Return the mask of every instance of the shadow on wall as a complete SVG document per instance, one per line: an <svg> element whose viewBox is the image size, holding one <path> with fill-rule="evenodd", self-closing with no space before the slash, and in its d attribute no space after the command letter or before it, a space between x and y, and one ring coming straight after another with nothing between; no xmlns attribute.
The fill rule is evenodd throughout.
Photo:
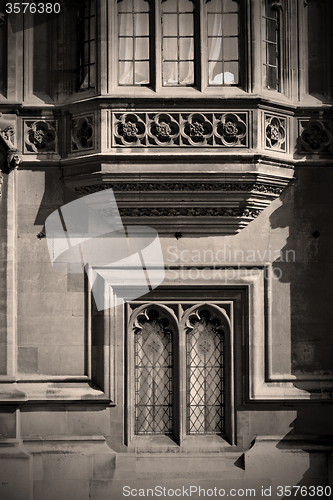
<svg viewBox="0 0 333 500"><path fill-rule="evenodd" d="M303 378L303 383L294 381L294 386L304 390L304 377L313 376L333 378L333 341L331 333L333 310L331 306L333 265L332 259L333 229L329 216L332 212L333 169L326 167L296 167L294 185L281 196L282 205L270 215L271 229L289 227L289 236L282 250L284 257L288 255L294 257L281 261L277 260L272 264L281 270L279 277L281 282L290 284L291 350L291 374ZM297 411L297 417L292 424L292 430L278 443L277 448L281 450L289 450L285 464L289 461L292 469L293 450L298 452L294 465L293 474L302 477L296 484L301 487L306 486L326 486L332 482L332 470L333 428L333 407L327 401L321 402L293 406ZM321 490L314 490L316 495L321 496ZM325 390L331 392L332 387Z"/></svg>

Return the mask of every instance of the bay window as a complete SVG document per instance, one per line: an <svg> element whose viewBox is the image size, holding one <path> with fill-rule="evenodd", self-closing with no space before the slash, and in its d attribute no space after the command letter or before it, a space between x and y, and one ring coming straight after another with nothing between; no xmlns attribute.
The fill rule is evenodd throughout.
<svg viewBox="0 0 333 500"><path fill-rule="evenodd" d="M200 88L203 81L205 86L228 86L240 84L240 65L239 46L240 32L239 11L240 7L237 0L117 0L118 85L124 86L177 87L193 87Z"/></svg>

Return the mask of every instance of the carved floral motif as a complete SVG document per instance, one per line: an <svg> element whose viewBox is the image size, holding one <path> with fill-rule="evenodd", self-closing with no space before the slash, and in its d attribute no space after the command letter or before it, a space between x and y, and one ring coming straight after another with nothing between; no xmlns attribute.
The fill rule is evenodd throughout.
<svg viewBox="0 0 333 500"><path fill-rule="evenodd" d="M262 210L254 209L230 208L222 207L159 207L129 208L119 208L119 212L122 217L175 217L179 216L184 217L244 217L255 218L260 214Z"/></svg>
<svg viewBox="0 0 333 500"><path fill-rule="evenodd" d="M268 184L250 183L232 183L210 182L140 182L125 182L113 183L105 182L107 183L88 186L75 187L75 191L81 194L88 194L111 188L115 191L120 192L124 192L128 191L133 192L161 191L188 192L221 191L226 192L233 191L270 193L276 195L282 194L283 188Z"/></svg>
<svg viewBox="0 0 333 500"><path fill-rule="evenodd" d="M35 153L40 153L38 154L47 153L56 153L56 122L54 121L43 120L33 121L27 120L24 124L25 131L24 150L24 154Z"/></svg>
<svg viewBox="0 0 333 500"><path fill-rule="evenodd" d="M266 114L265 117L265 144L267 149L272 149L285 152L286 150L286 119L284 118L273 116Z"/></svg>
<svg viewBox="0 0 333 500"><path fill-rule="evenodd" d="M145 145L146 131L146 126L144 122L141 117L141 114L129 113L127 114L121 115L119 121L116 123L115 132L116 141L117 145L130 146L141 145Z"/></svg>
<svg viewBox="0 0 333 500"><path fill-rule="evenodd" d="M75 117L72 121L72 139L71 150L74 151L89 149L94 148L94 129L93 114L88 116Z"/></svg>
<svg viewBox="0 0 333 500"><path fill-rule="evenodd" d="M301 128L300 132L299 149L299 153L310 153L314 154L321 153L332 153L332 123L328 121L311 120L307 121L302 120L300 123Z"/></svg>
<svg viewBox="0 0 333 500"><path fill-rule="evenodd" d="M115 113L113 115L113 145L122 147L143 146L158 146L162 147L171 146L196 147L200 146L209 147L248 147L248 113L190 113Z"/></svg>

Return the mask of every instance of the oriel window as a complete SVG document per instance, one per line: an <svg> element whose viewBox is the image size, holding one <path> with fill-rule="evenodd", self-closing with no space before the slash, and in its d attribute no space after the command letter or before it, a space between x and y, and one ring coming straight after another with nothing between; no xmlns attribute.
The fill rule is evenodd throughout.
<svg viewBox="0 0 333 500"><path fill-rule="evenodd" d="M280 91L281 58L280 49L280 12L276 5L276 3L271 0L264 0L262 6L262 52L264 71L264 88Z"/></svg>

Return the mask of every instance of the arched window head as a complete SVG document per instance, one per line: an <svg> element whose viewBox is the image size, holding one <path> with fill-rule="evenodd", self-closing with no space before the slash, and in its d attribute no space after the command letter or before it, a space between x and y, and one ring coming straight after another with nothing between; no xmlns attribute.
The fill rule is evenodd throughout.
<svg viewBox="0 0 333 500"><path fill-rule="evenodd" d="M194 307L186 313L185 327L186 339L186 369L187 373L186 390L187 397L186 428L187 434L224 434L224 364L223 360L224 350L224 338L229 329L228 318L221 309L210 305L203 305L198 307Z"/></svg>
<svg viewBox="0 0 333 500"><path fill-rule="evenodd" d="M138 308L133 323L135 376L135 435L154 434L172 435L173 430L173 337L175 333L174 320L165 307L153 304Z"/></svg>
<svg viewBox="0 0 333 500"><path fill-rule="evenodd" d="M118 0L118 83L121 85L150 85L150 61L149 18L150 12L148 0Z"/></svg>

